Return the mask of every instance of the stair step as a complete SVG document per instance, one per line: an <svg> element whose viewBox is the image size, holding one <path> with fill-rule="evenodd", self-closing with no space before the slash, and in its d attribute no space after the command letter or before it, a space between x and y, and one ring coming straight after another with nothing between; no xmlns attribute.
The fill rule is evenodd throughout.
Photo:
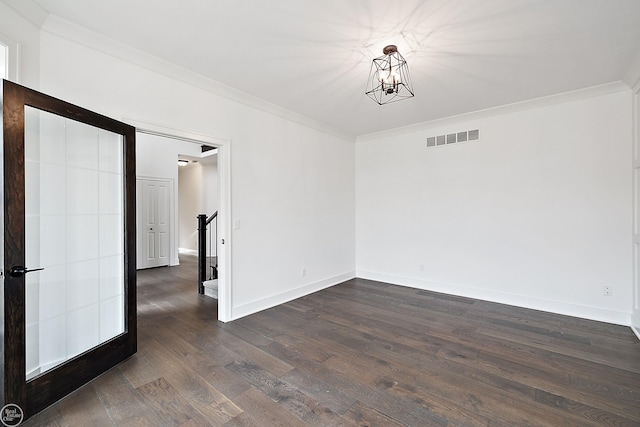
<svg viewBox="0 0 640 427"><path fill-rule="evenodd" d="M204 292L205 296L212 297L210 298L218 299L218 281L219 280L215 279L214 280L210 280L206 281L203 282L204 288Z"/></svg>

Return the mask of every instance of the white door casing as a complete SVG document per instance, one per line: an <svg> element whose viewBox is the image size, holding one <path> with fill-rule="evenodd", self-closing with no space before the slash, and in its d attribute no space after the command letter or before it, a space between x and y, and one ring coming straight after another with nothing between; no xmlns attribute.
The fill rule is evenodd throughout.
<svg viewBox="0 0 640 427"><path fill-rule="evenodd" d="M218 233L217 250L219 271L218 272L218 321L227 322L234 319L232 311L233 302L231 260L232 247L231 230L231 148L232 144L230 140L218 138L194 132L171 128L157 124L130 118L123 118L124 121L136 127L136 132L201 144L205 144L217 147L218 151L218 161L219 185Z"/></svg>
<svg viewBox="0 0 640 427"><path fill-rule="evenodd" d="M640 82L637 82L633 90L633 192L633 205L634 209L633 216L633 230L632 234L633 244L633 296L631 322L631 327L640 340Z"/></svg>

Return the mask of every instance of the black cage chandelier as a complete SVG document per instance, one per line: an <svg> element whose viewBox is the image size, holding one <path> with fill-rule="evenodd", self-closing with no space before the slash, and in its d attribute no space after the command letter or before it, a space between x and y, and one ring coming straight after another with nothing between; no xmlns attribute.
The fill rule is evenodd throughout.
<svg viewBox="0 0 640 427"><path fill-rule="evenodd" d="M383 50L383 56L373 59L365 94L376 102L381 105L413 97L414 93L410 78L407 62L398 51L396 45L388 45Z"/></svg>

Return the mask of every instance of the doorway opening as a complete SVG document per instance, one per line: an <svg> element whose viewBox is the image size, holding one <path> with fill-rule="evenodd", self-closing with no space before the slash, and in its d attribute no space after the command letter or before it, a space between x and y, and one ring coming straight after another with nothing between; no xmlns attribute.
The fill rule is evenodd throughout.
<svg viewBox="0 0 640 427"><path fill-rule="evenodd" d="M181 154L178 158L178 225L179 257L197 257L198 293L217 299L218 295L218 266L217 247L219 198L218 149L203 144L201 155L197 157Z"/></svg>
<svg viewBox="0 0 640 427"><path fill-rule="evenodd" d="M210 183L217 188L208 190L214 195L209 195L205 204L201 197L200 208L210 209L217 204L217 239L212 244L212 251L217 257L217 274L218 320L225 322L231 320L231 300L230 243L228 239L230 211L230 141L205 135L132 120L125 120L136 126L137 138L136 156L138 161L136 175L138 179L162 178L170 182L168 233L168 266L180 264L180 249L189 249L190 236L197 226L196 218L185 218L194 221L190 232L181 230L181 212L181 198L189 198L180 192L179 159L195 161L201 166L213 161L213 153L203 151L202 146L215 148L215 164L217 172L217 183ZM198 289L194 283L194 293ZM185 254L194 253L186 250Z"/></svg>

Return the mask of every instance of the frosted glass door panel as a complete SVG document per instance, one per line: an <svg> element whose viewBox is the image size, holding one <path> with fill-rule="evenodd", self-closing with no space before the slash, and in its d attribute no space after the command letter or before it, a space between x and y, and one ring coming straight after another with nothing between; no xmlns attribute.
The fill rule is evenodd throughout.
<svg viewBox="0 0 640 427"><path fill-rule="evenodd" d="M25 107L25 262L28 269L44 268L26 275L26 379L31 379L125 332L123 165L123 136L29 107Z"/></svg>

